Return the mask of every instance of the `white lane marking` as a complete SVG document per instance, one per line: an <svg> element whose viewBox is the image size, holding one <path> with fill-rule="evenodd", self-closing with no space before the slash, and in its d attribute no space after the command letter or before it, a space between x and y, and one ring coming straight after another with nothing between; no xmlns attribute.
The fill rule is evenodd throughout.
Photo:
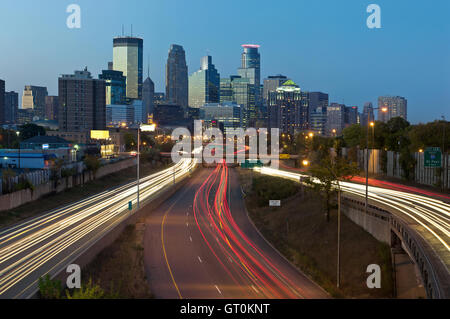
<svg viewBox="0 0 450 319"><path fill-rule="evenodd" d="M215 285L215 287L219 293L219 294L223 294L222 293L217 285Z"/></svg>
<svg viewBox="0 0 450 319"><path fill-rule="evenodd" d="M256 286L252 285L251 286L255 292L259 294L259 291L254 287Z"/></svg>
<svg viewBox="0 0 450 319"><path fill-rule="evenodd" d="M233 263L232 258L230 257L228 257L230 263Z"/></svg>
<svg viewBox="0 0 450 319"><path fill-rule="evenodd" d="M190 241L193 242L193 240L191 236L190 237Z"/></svg>
<svg viewBox="0 0 450 319"><path fill-rule="evenodd" d="M186 222L186 226L189 227L189 222Z"/></svg>
<svg viewBox="0 0 450 319"><path fill-rule="evenodd" d="M203 262L201 258L198 256L198 259L201 264Z"/></svg>
<svg viewBox="0 0 450 319"><path fill-rule="evenodd" d="M189 216L189 212L187 212L187 216Z"/></svg>

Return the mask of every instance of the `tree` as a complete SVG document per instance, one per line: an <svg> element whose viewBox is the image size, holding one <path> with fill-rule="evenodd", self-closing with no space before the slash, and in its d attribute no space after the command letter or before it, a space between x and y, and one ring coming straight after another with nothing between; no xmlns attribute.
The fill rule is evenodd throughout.
<svg viewBox="0 0 450 319"><path fill-rule="evenodd" d="M97 172L101 165L99 158L93 156L87 155L84 160L84 164L86 165L87 170L93 173L93 179L95 179L96 175Z"/></svg>
<svg viewBox="0 0 450 319"><path fill-rule="evenodd" d="M336 191L336 187L340 189L339 181L349 180L350 179L359 172L359 170L356 163L350 163L344 158L337 156L334 157L329 153L319 160L311 164L311 165L308 171L312 177L306 179L305 182L313 187L313 189L324 195L325 199L325 208L327 221L330 221L330 213L332 206L332 198Z"/></svg>
<svg viewBox="0 0 450 319"><path fill-rule="evenodd" d="M125 147L127 151L136 150L137 148L137 141L136 143L137 138L131 133L128 132L124 134L124 137Z"/></svg>
<svg viewBox="0 0 450 319"><path fill-rule="evenodd" d="M28 124L23 125L20 129L20 136L22 140L25 140L39 135L41 136L45 136L46 134L46 132L44 128L35 124L28 123L30 124Z"/></svg>

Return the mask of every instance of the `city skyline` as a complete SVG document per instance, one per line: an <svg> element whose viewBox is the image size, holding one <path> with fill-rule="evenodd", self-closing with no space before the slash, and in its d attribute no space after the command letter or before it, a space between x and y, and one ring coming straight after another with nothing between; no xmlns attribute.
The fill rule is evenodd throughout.
<svg viewBox="0 0 450 319"><path fill-rule="evenodd" d="M82 11L82 29L68 29L65 25L67 4L49 0L44 6L26 0L17 5L11 1L4 4L2 23L10 24L9 16L19 17L14 35L1 30L5 44L3 52L5 58L0 60L0 77L6 81L6 91L17 91L20 97L25 85L46 86L51 96L57 94L57 77L87 67L95 74L100 74L107 62L112 60L112 39L120 34L123 23L126 35L131 33L130 28L133 23L134 36L144 38L144 56L150 56L150 77L155 83L155 91L164 92L167 51L171 44L178 43L185 48L189 76L197 67L199 57L209 54L214 57L216 67L223 78L235 74L241 62L242 44L247 43L261 44L261 81L270 75L281 74L293 79L304 91L319 91L328 93L332 102L357 105L361 111L365 102L372 102L375 106L380 95L403 96L408 99L408 119L413 123L432 121L444 115L449 118L450 93L447 89L449 82L450 66L449 59L450 45L444 41L435 41L443 38L450 28L445 23L444 14L450 6L449 2L439 1L429 4L406 6L404 1L393 3L378 1L383 11L383 28L378 30L369 30L365 25L367 3L335 4L328 1L321 5L312 3L294 2L287 4L297 9L292 12L275 13L270 21L265 20L264 15L269 13L262 7L249 18L254 24L254 29L235 32L239 27L239 23L229 29L220 27L224 22L218 21L220 30L228 30L226 35L217 32L215 37L209 36L213 30L203 30L202 26L207 24L207 20L192 23L192 11L204 12L203 1L196 1L189 4L177 3L177 10L173 11L175 5L158 1L140 4L142 11L115 1L99 13L102 2L91 3L83 0L78 2ZM32 46L35 33L44 33L61 40L57 47ZM221 17L231 11L221 4L212 4ZM284 25L276 22L287 21L295 11L299 17ZM419 17L428 22L416 26L413 21ZM318 16L326 17L323 25L313 19ZM237 21L244 17L244 12L235 11ZM308 50L301 49L304 42L308 43ZM249 3L244 5L243 11L253 6ZM141 11L149 12L151 19L146 17ZM168 20L163 27L161 18ZM17 43L17 36L24 40ZM103 16L111 17L104 22ZM38 12L44 7L41 17ZM424 106L428 111L423 114ZM303 41L297 41L299 35ZM144 69L148 67L145 60Z"/></svg>

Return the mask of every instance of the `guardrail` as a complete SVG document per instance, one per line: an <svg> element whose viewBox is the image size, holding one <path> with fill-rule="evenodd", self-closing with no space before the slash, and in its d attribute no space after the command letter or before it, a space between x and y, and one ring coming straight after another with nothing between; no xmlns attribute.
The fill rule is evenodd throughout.
<svg viewBox="0 0 450 319"><path fill-rule="evenodd" d="M445 266L427 243L399 217L381 207L369 204L367 212L368 217L371 217L384 224L386 228L391 233L390 242L383 241L392 246L400 240L403 248L408 254L419 270L428 298L437 299L445 299L450 298L450 289L449 285L450 279L450 275ZM343 194L342 197L343 212L348 214L348 209L352 209L357 211L361 214L365 214L365 202L351 195ZM379 234L373 234L367 225L362 225L348 216L379 240Z"/></svg>

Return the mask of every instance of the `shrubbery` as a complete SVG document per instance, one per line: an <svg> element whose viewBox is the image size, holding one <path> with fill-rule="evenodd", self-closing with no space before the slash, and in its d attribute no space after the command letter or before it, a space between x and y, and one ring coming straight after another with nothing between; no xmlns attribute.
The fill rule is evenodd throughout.
<svg viewBox="0 0 450 319"><path fill-rule="evenodd" d="M295 181L287 180L282 178L266 176L257 176L253 178L252 187L253 193L256 197L258 206L262 207L268 205L270 200L282 200L290 197L296 194L299 190L299 186Z"/></svg>

